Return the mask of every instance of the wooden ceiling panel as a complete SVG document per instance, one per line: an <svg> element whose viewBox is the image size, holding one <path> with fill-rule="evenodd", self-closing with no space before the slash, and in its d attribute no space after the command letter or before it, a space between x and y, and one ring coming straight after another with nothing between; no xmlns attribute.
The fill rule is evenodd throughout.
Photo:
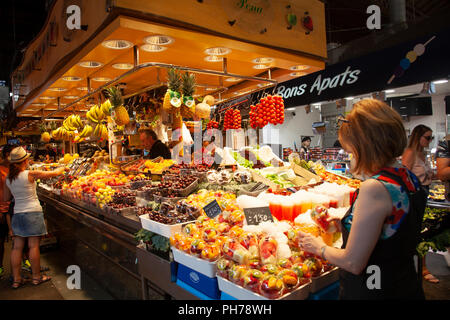
<svg viewBox="0 0 450 320"><path fill-rule="evenodd" d="M88 93L77 88L87 87L87 78L90 78L91 91L98 88L106 83L93 80L97 77L116 78L126 72L112 67L114 63L124 63L133 64L134 60L133 47L117 50L104 47L101 43L107 40L126 40L139 48L139 63L156 62L198 69L219 71L223 71L223 62L205 62L206 55L205 50L212 47L226 47L232 50L226 55L227 61L227 72L244 76L253 76L268 77L267 69L254 69L253 59L267 57L274 59L270 64L272 71L272 79L291 79L289 68L296 65L306 65L310 67L304 72L309 73L323 69L324 63L318 60L244 42L150 23L135 19L120 17L119 26L104 39L96 39L97 45L92 46L93 49L72 66L44 92L37 98L32 103L45 103L44 107L29 104L22 114L32 113L42 115L41 107L44 111L44 115L55 111L57 100L42 100L41 97L59 97L62 105L70 103L75 100L66 98L66 96L80 97ZM125 94L131 94L158 83L158 72L156 67L150 67L138 71L118 81L126 84ZM141 49L145 38L152 35L165 35L171 37L174 41L167 45L167 49L161 52L148 52ZM197 96L214 93L214 91L206 91L207 87L219 89L221 85L220 76L196 73L196 80L199 85L196 91ZM230 89L223 93L222 97L233 97L233 91L257 90L259 82L255 81L227 82L226 77L222 77L222 86ZM88 68L78 65L82 61L95 61L104 64L96 68ZM161 68L159 72L159 83L167 83L167 71ZM66 81L61 78L67 76L82 77L81 81ZM83 101L80 105L75 107L76 111L85 108L88 101ZM49 88L65 88L67 91L53 91ZM67 112L62 110L59 115Z"/></svg>

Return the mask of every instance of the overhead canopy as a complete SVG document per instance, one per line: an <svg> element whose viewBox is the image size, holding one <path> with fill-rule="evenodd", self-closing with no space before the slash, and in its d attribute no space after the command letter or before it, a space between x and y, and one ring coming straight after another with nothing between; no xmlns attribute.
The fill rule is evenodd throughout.
<svg viewBox="0 0 450 320"><path fill-rule="evenodd" d="M91 92L141 64L155 62L198 69L225 72L223 76L197 73L197 95L215 94L217 99L220 91L222 99L234 97L234 92L255 89L264 84L260 81L246 81L242 78L232 79L231 73L247 77L262 77L282 81L323 69L326 52L324 6L320 1L300 0L292 1L289 8L283 2L266 0L230 1L208 1L204 3L192 1L139 1L135 0L99 1L72 1L81 8L81 30L68 30L66 22L73 18L72 11L67 12L67 2L56 0L44 28L28 48L21 64L12 76L13 89L21 98L13 105L19 116L64 116L73 112L86 112L86 99L68 109L57 111L88 93L87 86ZM125 83L125 95L133 94L153 85L164 84L167 78L165 68L150 67L140 69L120 79L117 83ZM149 36L162 35L171 42L162 46L162 52L147 52ZM206 50L213 47L227 48L229 53L219 56L219 62L206 61ZM287 14L296 15L299 22L288 30ZM122 40L109 42L124 48L116 49L106 47L109 40ZM254 69L256 64L266 64L266 69ZM305 17L310 17L305 22L305 28L300 20ZM254 59L271 58L264 62ZM299 70L293 70L298 68L302 73L291 74ZM114 7L108 7L108 3L114 3ZM308 30L313 24L313 31Z"/></svg>

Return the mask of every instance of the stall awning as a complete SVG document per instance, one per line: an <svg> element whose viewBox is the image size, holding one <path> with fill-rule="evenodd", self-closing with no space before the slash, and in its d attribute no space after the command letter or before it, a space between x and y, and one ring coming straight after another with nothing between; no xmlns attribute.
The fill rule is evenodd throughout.
<svg viewBox="0 0 450 320"><path fill-rule="evenodd" d="M448 56L450 51L450 42L448 37L450 30L446 30L439 33L435 33L419 39L352 60L327 67L323 70L295 79L278 84L277 92L284 97L286 107L301 106L319 102L327 101L385 90L391 88L396 88L428 81L448 78L450 74L450 64Z"/></svg>
<svg viewBox="0 0 450 320"><path fill-rule="evenodd" d="M290 69L300 66L306 68L305 74L323 69L326 53L324 4L316 0L293 0L289 9L277 1L225 1L219 0L203 2L191 1L156 1L120 0L114 1L79 1L81 12L81 30L67 30L66 20L72 15L67 12L67 1L56 1L42 31L27 49L22 63L12 76L12 83L21 99L13 104L19 116L43 117L56 115L62 117L77 111L82 115L87 109L84 102L72 107L71 102L86 95L87 86L92 91L140 64L155 62L199 69L223 71L222 57L227 57L226 72L243 76L269 78L269 69L273 79L279 82L299 76ZM241 80L202 74L197 77L198 95L214 94L216 88L226 89L221 98L234 97L233 92L258 88L258 82L248 84ZM165 83L167 79L166 71L155 68L144 68L120 80L126 84L125 95L142 90L151 85ZM218 62L206 60L208 48L228 48L228 53L218 56ZM171 40L159 46L149 41L151 36L165 36ZM290 28L286 19L288 15L295 13L299 22ZM314 30L306 30L301 20L310 16L310 26ZM65 105L71 106L69 110L59 110ZM259 64L264 64L262 69L254 67Z"/></svg>

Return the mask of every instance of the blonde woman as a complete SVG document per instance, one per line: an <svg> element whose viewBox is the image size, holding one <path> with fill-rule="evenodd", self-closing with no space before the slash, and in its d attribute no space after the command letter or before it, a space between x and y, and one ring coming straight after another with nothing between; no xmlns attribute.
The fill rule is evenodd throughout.
<svg viewBox="0 0 450 320"><path fill-rule="evenodd" d="M341 221L341 228L343 236L343 248L328 247L320 237L314 237L305 233L301 234L299 244L303 250L319 256L340 268L340 299L424 299L424 294L414 264L414 257L420 231L417 223L422 219L426 201L426 196L416 176L396 161L405 148L407 140L401 116L383 102L372 99L365 99L355 104L352 111L342 122L339 132L339 139L344 149L354 155L353 173L369 177L361 185L349 210Z"/></svg>
<svg viewBox="0 0 450 320"><path fill-rule="evenodd" d="M402 164L414 173L419 179L422 185L429 194L429 187L434 177L434 174L428 161L427 161L424 149L429 147L430 142L434 139L431 128L421 124L414 128L409 139L409 143L402 156ZM422 271L424 279L432 283L438 283L439 279L432 275L426 267L425 256L423 259L423 269Z"/></svg>
<svg viewBox="0 0 450 320"><path fill-rule="evenodd" d="M14 213L11 219L11 226L14 238L11 254L11 264L13 276L13 281L12 288L16 289L22 286L24 283L20 273L21 263L25 242L28 243L32 274L32 284L37 285L52 279L49 277L40 273L40 256L39 245L41 236L47 234L42 208L36 193L36 180L53 177L62 174L65 168L60 168L56 170L47 172L43 171L31 171L27 170L30 156L22 147L17 147L12 150L9 156L9 173L5 183L15 200L14 209Z"/></svg>

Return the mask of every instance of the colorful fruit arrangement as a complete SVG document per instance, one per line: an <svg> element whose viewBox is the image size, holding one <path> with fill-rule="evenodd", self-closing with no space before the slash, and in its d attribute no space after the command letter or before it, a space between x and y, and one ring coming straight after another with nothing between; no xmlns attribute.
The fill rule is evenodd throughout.
<svg viewBox="0 0 450 320"><path fill-rule="evenodd" d="M250 106L251 110L249 114L250 126L254 129L258 128L262 128L269 123L275 125L284 123L284 104L282 96L277 95L273 96L269 95L267 97L260 99L259 104Z"/></svg>
<svg viewBox="0 0 450 320"><path fill-rule="evenodd" d="M224 121L224 130L233 129L240 129L241 127L241 115L239 110L237 109L230 109L225 112Z"/></svg>

